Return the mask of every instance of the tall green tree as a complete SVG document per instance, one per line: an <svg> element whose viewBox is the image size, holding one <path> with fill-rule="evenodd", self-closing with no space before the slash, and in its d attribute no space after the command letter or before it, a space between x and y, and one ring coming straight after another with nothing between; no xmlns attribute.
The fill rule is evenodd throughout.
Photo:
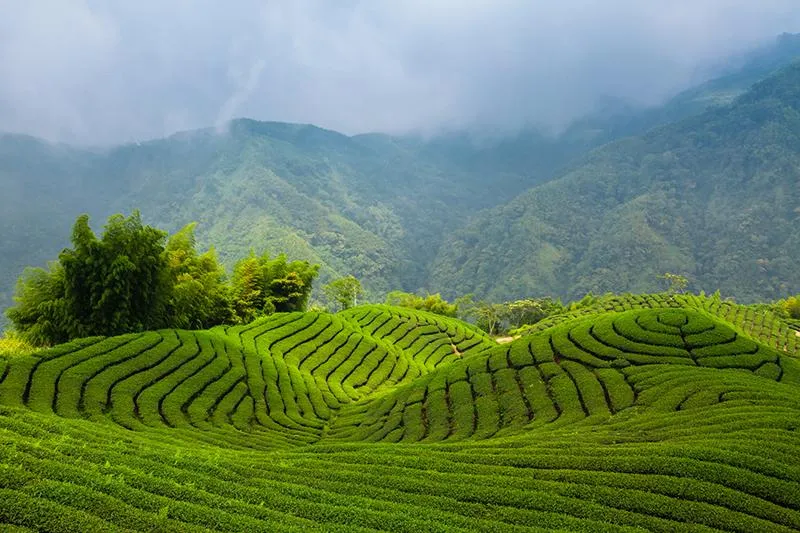
<svg viewBox="0 0 800 533"><path fill-rule="evenodd" d="M313 265L306 261L288 261L283 253L271 260L266 253L259 257L252 250L250 255L236 263L231 284L231 304L236 320L241 323L247 323L260 316L276 312L288 312L305 310L312 288L313 281L318 275L319 265Z"/></svg>
<svg viewBox="0 0 800 533"><path fill-rule="evenodd" d="M15 305L8 309L7 314L20 336L26 341L35 345L45 345L65 342L76 336L79 326L70 312L65 296L65 283L64 270L60 263L52 262L48 269L38 268L27 268L17 282L14 299Z"/></svg>
<svg viewBox="0 0 800 533"><path fill-rule="evenodd" d="M340 309L348 309L357 305L358 298L362 296L364 292L360 281L352 275L349 275L332 281L323 287L323 292L330 301L336 303Z"/></svg>
<svg viewBox="0 0 800 533"><path fill-rule="evenodd" d="M196 223L192 222L168 238L164 252L172 286L168 304L169 327L205 329L231 320L233 315L230 303L224 268L219 264L213 247L201 254L197 254L195 233Z"/></svg>
<svg viewBox="0 0 800 533"><path fill-rule="evenodd" d="M164 251L166 232L142 224L139 212L135 210L131 216L112 215L105 226L102 238L98 239L88 225L88 215L80 215L74 226L72 236L73 248L64 250L59 256L59 261L63 267L65 280L65 297L70 313L77 320L78 329L72 336L113 335L162 327L167 321L167 306L170 290L170 281Z"/></svg>

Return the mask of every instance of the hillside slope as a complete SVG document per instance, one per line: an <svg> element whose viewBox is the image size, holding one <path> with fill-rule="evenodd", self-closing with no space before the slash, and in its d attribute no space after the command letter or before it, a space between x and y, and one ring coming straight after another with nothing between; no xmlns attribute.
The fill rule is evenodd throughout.
<svg viewBox="0 0 800 533"><path fill-rule="evenodd" d="M657 275L667 271L687 274L695 289L719 290L745 300L771 299L783 296L800 286L800 247L795 229L800 211L800 189L796 186L800 167L800 63L796 63L756 85L732 104L632 138L617 141L593 152L583 164L558 179L524 193L506 205L485 212L445 242L433 268L432 284L488 294L495 298L533 294L556 294L574 298L588 292L641 292L658 289Z"/></svg>
<svg viewBox="0 0 800 533"><path fill-rule="evenodd" d="M68 244L70 225L79 214L87 211L98 228L109 214L139 209L145 222L172 232L192 221L199 221L197 233L201 246L215 245L222 261L229 266L253 248L322 264L322 281L350 273L363 280L368 290L381 293L398 288L415 290L425 285L426 270L444 234L461 225L469 213L507 201L532 184L550 177L550 167L562 163L573 152L565 153L521 174L512 171L494 172L488 181L484 170L456 165L457 156L487 158L467 141L445 148L423 141L374 134L350 137L308 125L257 122L243 119L232 122L228 131L203 130L104 150L88 150L61 146L22 136L0 135L0 180L6 193L0 198L0 219L5 230L5 250L0 259L0 308L8 305L15 281L26 265L42 266Z"/></svg>
<svg viewBox="0 0 800 533"><path fill-rule="evenodd" d="M367 305L334 316L316 313L276 315L248 326L199 332L165 331L105 339L87 339L27 357L0 361L0 526L22 531L124 530L241 531L531 531L792 531L800 528L800 471L795 461L800 449L800 362L736 331L731 325L703 311L680 308L634 310L574 319L507 345L497 346L468 325L426 313Z"/></svg>

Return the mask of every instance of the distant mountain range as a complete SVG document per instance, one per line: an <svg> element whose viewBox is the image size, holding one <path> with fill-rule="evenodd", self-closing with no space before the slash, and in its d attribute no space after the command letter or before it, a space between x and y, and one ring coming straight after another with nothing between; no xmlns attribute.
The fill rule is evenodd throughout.
<svg viewBox="0 0 800 533"><path fill-rule="evenodd" d="M591 292L652 290L658 286L658 275L668 271L687 275L695 289L715 290L747 300L772 299L800 289L800 234L797 230L800 214L800 63L794 63L759 83L727 105L652 130L643 135L622 139L593 151L561 177L531 189L506 204L481 213L446 239L432 268L431 283L436 286L470 288L498 299L519 294L557 294L575 297Z"/></svg>
<svg viewBox="0 0 800 533"><path fill-rule="evenodd" d="M781 297L800 288L798 232L792 230L800 207L798 180L800 173L800 66L791 62L800 52L800 37L787 35L700 86L685 92L658 109L638 110L615 104L578 122L556 138L527 129L510 138L479 142L469 134L451 134L429 139L376 134L347 136L312 126L237 120L223 134L211 129L178 134L168 138L101 150L81 149L11 134L0 136L0 223L4 229L0 262L0 306L8 305L14 282L25 265L43 265L69 243L70 226L78 214L87 211L98 229L109 214L139 208L146 222L171 231L196 220L201 245L213 244L228 265L252 248L322 263L322 280L349 273L361 278L374 297L392 289L444 291L448 296L470 292L495 298L547 294L570 298L588 291L644 291L658 289L657 274L667 271L686 273L695 289L719 290L744 300Z"/></svg>

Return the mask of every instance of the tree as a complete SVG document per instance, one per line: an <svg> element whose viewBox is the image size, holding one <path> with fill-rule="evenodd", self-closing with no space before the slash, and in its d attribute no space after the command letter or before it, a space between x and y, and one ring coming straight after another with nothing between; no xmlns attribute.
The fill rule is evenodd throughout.
<svg viewBox="0 0 800 533"><path fill-rule="evenodd" d="M386 304L405 307L427 311L449 317L456 317L458 310L457 306L444 300L439 293L431 294L427 294L425 297L410 293L399 291L393 291L387 294Z"/></svg>
<svg viewBox="0 0 800 533"><path fill-rule="evenodd" d="M659 278L667 281L668 285L667 291L671 294L680 293L684 292L688 285L688 278L684 276L667 272L662 275L658 276Z"/></svg>
<svg viewBox="0 0 800 533"><path fill-rule="evenodd" d="M248 323L255 319L257 315L264 312L264 286L263 273L258 258L251 252L250 256L240 260L235 264L231 285L231 306L237 321L241 323Z"/></svg>
<svg viewBox="0 0 800 533"><path fill-rule="evenodd" d="M498 334L527 325L534 324L546 317L561 311L565 308L560 302L549 297L537 298L530 298L500 303L495 303L484 301L475 301L474 295L468 294L457 299L458 316L463 320L473 322L479 327L491 334Z"/></svg>
<svg viewBox="0 0 800 533"><path fill-rule="evenodd" d="M363 289L359 280L351 275L349 275L332 281L323 287L323 292L329 300L336 303L342 309L348 309L357 305L358 298L363 295Z"/></svg>
<svg viewBox="0 0 800 533"><path fill-rule="evenodd" d="M78 319L84 329L76 336L97 335L113 335L162 327L166 324L166 310L170 289L170 282L164 250L166 232L142 224L139 212L135 210L131 216L112 215L105 226L102 238L98 240L89 227L87 214L79 217L73 231L73 249L64 250L58 258L64 268L66 283L66 297L72 315Z"/></svg>
<svg viewBox="0 0 800 533"><path fill-rule="evenodd" d="M792 296L784 300L779 302L780 308L787 316L791 318L796 319L800 318L800 296Z"/></svg>
<svg viewBox="0 0 800 533"><path fill-rule="evenodd" d="M276 312L288 312L305 310L312 288L312 284L318 273L319 265L313 265L306 261L288 261L283 253L271 260L266 253L259 257L252 250L249 256L240 260L235 266L231 286L231 302L236 321L246 324L258 317Z"/></svg>
<svg viewBox="0 0 800 533"><path fill-rule="evenodd" d="M549 297L542 298L530 298L512 301L502 304L505 308L503 313L503 317L507 323L507 329L519 328L524 325L530 325L540 321L550 315L562 311L564 306L559 301L555 301Z"/></svg>
<svg viewBox="0 0 800 533"><path fill-rule="evenodd" d="M262 257L262 266L264 277L268 282L268 290L267 303L272 305L276 312L283 312L304 311L311 293L313 280L317 277L319 270L319 265L313 265L308 262L299 260L288 262L285 254L280 254L273 260L269 260L266 252Z"/></svg>
<svg viewBox="0 0 800 533"><path fill-rule="evenodd" d="M165 232L142 224L138 210L129 217L114 215L110 217L99 240L89 226L88 214L79 216L73 226L72 239L73 248L64 249L49 270L39 269L28 270L19 281L15 298L17 305L8 311L8 315L20 335L27 341L39 345L63 342L75 338L96 335L113 335L162 327L167 323L167 306L171 285L164 250Z"/></svg>
<svg viewBox="0 0 800 533"><path fill-rule="evenodd" d="M14 299L15 305L7 310L7 315L20 337L27 342L37 346L66 342L75 336L78 326L69 312L65 297L65 286L64 271L59 262L52 262L48 269L38 268L26 268L17 283Z"/></svg>
<svg viewBox="0 0 800 533"><path fill-rule="evenodd" d="M490 335L494 335L500 333L500 328L507 311L507 307L502 304L480 301L477 305L475 309L476 320L477 326L484 330Z"/></svg>
<svg viewBox="0 0 800 533"><path fill-rule="evenodd" d="M224 268L219 264L213 247L199 256L195 249L196 242L194 232L197 223L192 222L183 228L169 238L164 251L172 285L168 306L169 327L205 329L230 321L233 315L230 304Z"/></svg>

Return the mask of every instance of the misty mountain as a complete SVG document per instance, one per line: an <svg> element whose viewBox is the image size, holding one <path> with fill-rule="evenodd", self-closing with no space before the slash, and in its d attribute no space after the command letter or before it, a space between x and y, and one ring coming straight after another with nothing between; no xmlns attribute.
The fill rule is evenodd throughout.
<svg viewBox="0 0 800 533"><path fill-rule="evenodd" d="M513 136L493 136L486 132L456 132L431 138L377 134L349 136L309 125L234 120L225 131L206 129L177 134L167 138L106 149L80 149L12 134L0 136L0 214L5 252L0 258L0 308L9 303L15 280L26 265L43 266L69 244L70 227L78 214L88 212L98 230L109 214L140 209L145 222L170 231L197 220L200 246L214 245L228 267L252 248L322 263L322 282L337 275L356 274L374 295L396 288L441 290L454 294L471 290L496 295L533 291L569 295L609 286L587 274L570 279L561 265L557 282L551 269L577 258L570 245L587 240L570 232L577 222L569 222L557 232L562 244L545 239L541 263L521 278L511 263L506 255L488 251L497 246L514 250L540 241L506 226L546 182L562 176L554 185L544 185L543 192L581 171L601 184L619 174L612 156L596 169L597 153L619 153L620 147L646 144L655 132L592 152L598 146L645 130L674 118L695 115L710 107L717 110L682 124L680 136L704 128L707 122L730 107L712 95L742 93L742 85L787 60L798 41L785 38L758 59L746 60L740 69L680 95L661 108L644 110L611 104L606 111L587 117L555 137L528 127ZM775 294L775 287L742 291L738 286L732 289L736 295ZM614 289L622 290L648 284L622 277ZM693 263L687 272L703 272L712 267ZM590 226L598 222L597 216L586 221ZM484 265L479 269L471 267L476 260ZM475 257L458 255L466 249Z"/></svg>
<svg viewBox="0 0 800 533"><path fill-rule="evenodd" d="M559 178L525 192L507 204L482 213L443 243L432 270L432 284L501 298L529 294L556 294L574 298L588 292L657 290L659 274L669 271L688 275L695 290L720 291L747 300L781 297L800 286L800 235L796 230L800 209L800 63L795 63L759 83L727 105L717 106L701 114L652 130L641 136L622 139L594 151L579 165Z"/></svg>

